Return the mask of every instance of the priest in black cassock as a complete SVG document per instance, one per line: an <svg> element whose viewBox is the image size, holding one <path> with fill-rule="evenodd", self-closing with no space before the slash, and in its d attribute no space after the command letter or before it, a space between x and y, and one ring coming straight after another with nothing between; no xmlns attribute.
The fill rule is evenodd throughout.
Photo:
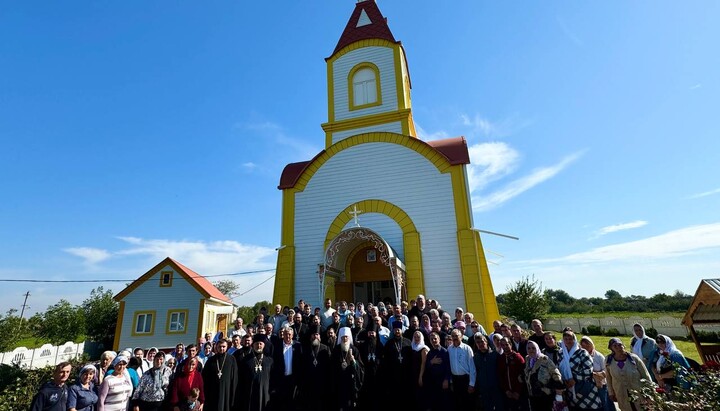
<svg viewBox="0 0 720 411"><path fill-rule="evenodd" d="M268 409L270 398L270 382L273 365L273 359L269 356L265 355L264 350L268 340L266 335L262 334L257 334L253 336L253 350L252 354L244 357L241 364L239 364L239 382L242 394L239 397L234 409L236 411L264 411Z"/></svg>
<svg viewBox="0 0 720 411"><path fill-rule="evenodd" d="M326 345L321 343L321 326L313 324L307 332L310 338L308 346L303 348L301 359L302 378L300 382L300 387L301 403L304 410L310 410L325 411L331 409L330 404L325 395L331 380L329 375L331 351Z"/></svg>
<svg viewBox="0 0 720 411"><path fill-rule="evenodd" d="M231 411L235 400L236 386L238 382L238 370L236 361L234 357L227 353L228 343L226 340L219 340L216 345L217 353L208 359L202 373L204 388L205 402L203 408L204 411Z"/></svg>
<svg viewBox="0 0 720 411"><path fill-rule="evenodd" d="M405 393L411 393L410 386L411 375L410 368L412 352L411 341L403 336L401 320L392 322L393 334L393 338L388 340L383 349L382 368L381 372L385 379L383 385L386 390L388 409L402 409L407 404L402 396L394 395L398 392Z"/></svg>
<svg viewBox="0 0 720 411"><path fill-rule="evenodd" d="M363 331L364 336L363 340L357 343L358 348L364 368L364 375L363 384L359 395L358 406L359 410L372 410L383 409L383 404L385 403L383 383L381 379L381 373L377 373L380 368L383 351L383 347L379 340L378 335L379 326L374 322L370 322L366 330Z"/></svg>
<svg viewBox="0 0 720 411"><path fill-rule="evenodd" d="M362 385L364 372L358 349L352 345L352 337L351 330L347 327L342 327L339 332L338 343L333 349L331 357L331 368L332 388L331 393L334 393L335 403L330 407L339 411L349 411L355 408Z"/></svg>

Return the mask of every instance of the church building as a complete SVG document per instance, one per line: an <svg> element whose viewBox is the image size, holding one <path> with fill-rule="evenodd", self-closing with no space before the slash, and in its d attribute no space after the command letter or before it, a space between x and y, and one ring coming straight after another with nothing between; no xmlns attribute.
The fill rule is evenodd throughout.
<svg viewBox="0 0 720 411"><path fill-rule="evenodd" d="M325 299L369 302L410 300L421 294L437 300L447 311L459 306L474 313L477 320L487 328L499 314L479 232L474 227L466 167L470 162L466 140L462 137L431 141L418 139L411 109L411 80L403 44L394 37L375 0L360 0L357 4L335 48L327 59L328 121L322 125L325 135L325 148L310 160L286 165L278 187L282 192L282 228L273 299L274 303L292 305L300 298L318 307Z"/></svg>

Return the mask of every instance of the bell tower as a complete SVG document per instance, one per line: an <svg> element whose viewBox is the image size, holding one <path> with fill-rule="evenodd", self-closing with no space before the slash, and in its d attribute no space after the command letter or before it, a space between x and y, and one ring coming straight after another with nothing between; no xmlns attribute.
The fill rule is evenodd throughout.
<svg viewBox="0 0 720 411"><path fill-rule="evenodd" d="M359 0L331 56L326 57L328 89L328 122L321 125L326 135L326 149L338 142L354 135L363 133L385 131L404 135L410 138L416 137L415 127L412 119L410 94L411 83L404 49L400 41L396 41L385 19L374 0Z"/></svg>

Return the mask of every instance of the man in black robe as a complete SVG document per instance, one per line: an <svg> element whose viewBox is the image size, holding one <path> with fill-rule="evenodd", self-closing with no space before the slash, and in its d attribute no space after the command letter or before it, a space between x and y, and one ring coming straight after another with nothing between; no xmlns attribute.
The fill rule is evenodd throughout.
<svg viewBox="0 0 720 411"><path fill-rule="evenodd" d="M407 401L401 396L395 394L399 393L410 393L411 368L410 368L412 353L411 341L403 336L402 331L402 324L399 320L392 323L393 331L393 338L387 341L383 349L382 368L382 373L385 379L383 384L387 394L386 398L389 409L402 409Z"/></svg>
<svg viewBox="0 0 720 411"><path fill-rule="evenodd" d="M364 332L364 340L358 343L358 349L361 356L360 358L364 366L364 375L363 384L359 395L358 408L362 410L374 410L383 408L384 400L382 396L384 393L381 378L381 374L378 374L382 357L383 347L379 340L377 333L379 326L372 321Z"/></svg>
<svg viewBox="0 0 720 411"><path fill-rule="evenodd" d="M303 323L303 319L300 312L296 312L293 318L293 322L291 326L293 330L293 340L304 344L306 341L307 325Z"/></svg>
<svg viewBox="0 0 720 411"><path fill-rule="evenodd" d="M231 354L235 357L238 366L242 363L243 358L252 353L252 337L248 334L246 334L241 337L240 347Z"/></svg>
<svg viewBox="0 0 720 411"><path fill-rule="evenodd" d="M321 327L317 325L311 327L308 331L310 341L307 347L303 347L303 352L301 359L302 378L300 382L300 387L301 403L305 410L313 410L324 411L330 409L330 401L326 400L327 395L325 395L331 380L329 375L330 367L330 359L331 351L327 346L321 343Z"/></svg>
<svg viewBox="0 0 720 411"><path fill-rule="evenodd" d="M331 357L331 375L333 384L330 392L334 393L335 403L330 406L339 411L349 411L355 408L360 390L362 386L364 372L358 349L352 345L352 336L349 327L342 327L339 332L338 343L333 349Z"/></svg>
<svg viewBox="0 0 720 411"><path fill-rule="evenodd" d="M238 370L236 360L232 355L227 353L228 343L226 340L219 340L216 345L217 353L208 359L206 364L203 368L202 374L203 380L205 398L205 402L203 407L204 411L231 411L235 400L236 386L238 382Z"/></svg>
<svg viewBox="0 0 720 411"><path fill-rule="evenodd" d="M302 351L301 344L293 339L293 328L287 325L285 325L280 332L282 339L280 346L275 347L274 351L273 364L274 364L271 385L271 390L273 394L272 408L275 410L294 411L297 407L298 383L301 377L301 361Z"/></svg>
<svg viewBox="0 0 720 411"><path fill-rule="evenodd" d="M270 382L273 365L273 359L269 356L265 355L264 350L267 340L267 336L263 334L256 334L253 338L253 353L243 358L242 362L239 366L239 386L242 393L236 402L235 411L263 411L268 409L270 398Z"/></svg>

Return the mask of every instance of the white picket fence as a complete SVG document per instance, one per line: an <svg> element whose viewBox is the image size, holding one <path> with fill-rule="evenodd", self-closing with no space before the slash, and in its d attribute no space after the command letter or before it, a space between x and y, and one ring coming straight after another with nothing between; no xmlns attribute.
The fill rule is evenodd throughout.
<svg viewBox="0 0 720 411"><path fill-rule="evenodd" d="M24 347L19 347L11 352L7 352L0 354L0 363L9 365L18 364L22 367L31 369L40 368L50 365L55 365L65 361L78 358L82 356L84 351L85 341L78 344L69 341L59 346L54 346L50 344L45 344L36 349L28 349Z"/></svg>

